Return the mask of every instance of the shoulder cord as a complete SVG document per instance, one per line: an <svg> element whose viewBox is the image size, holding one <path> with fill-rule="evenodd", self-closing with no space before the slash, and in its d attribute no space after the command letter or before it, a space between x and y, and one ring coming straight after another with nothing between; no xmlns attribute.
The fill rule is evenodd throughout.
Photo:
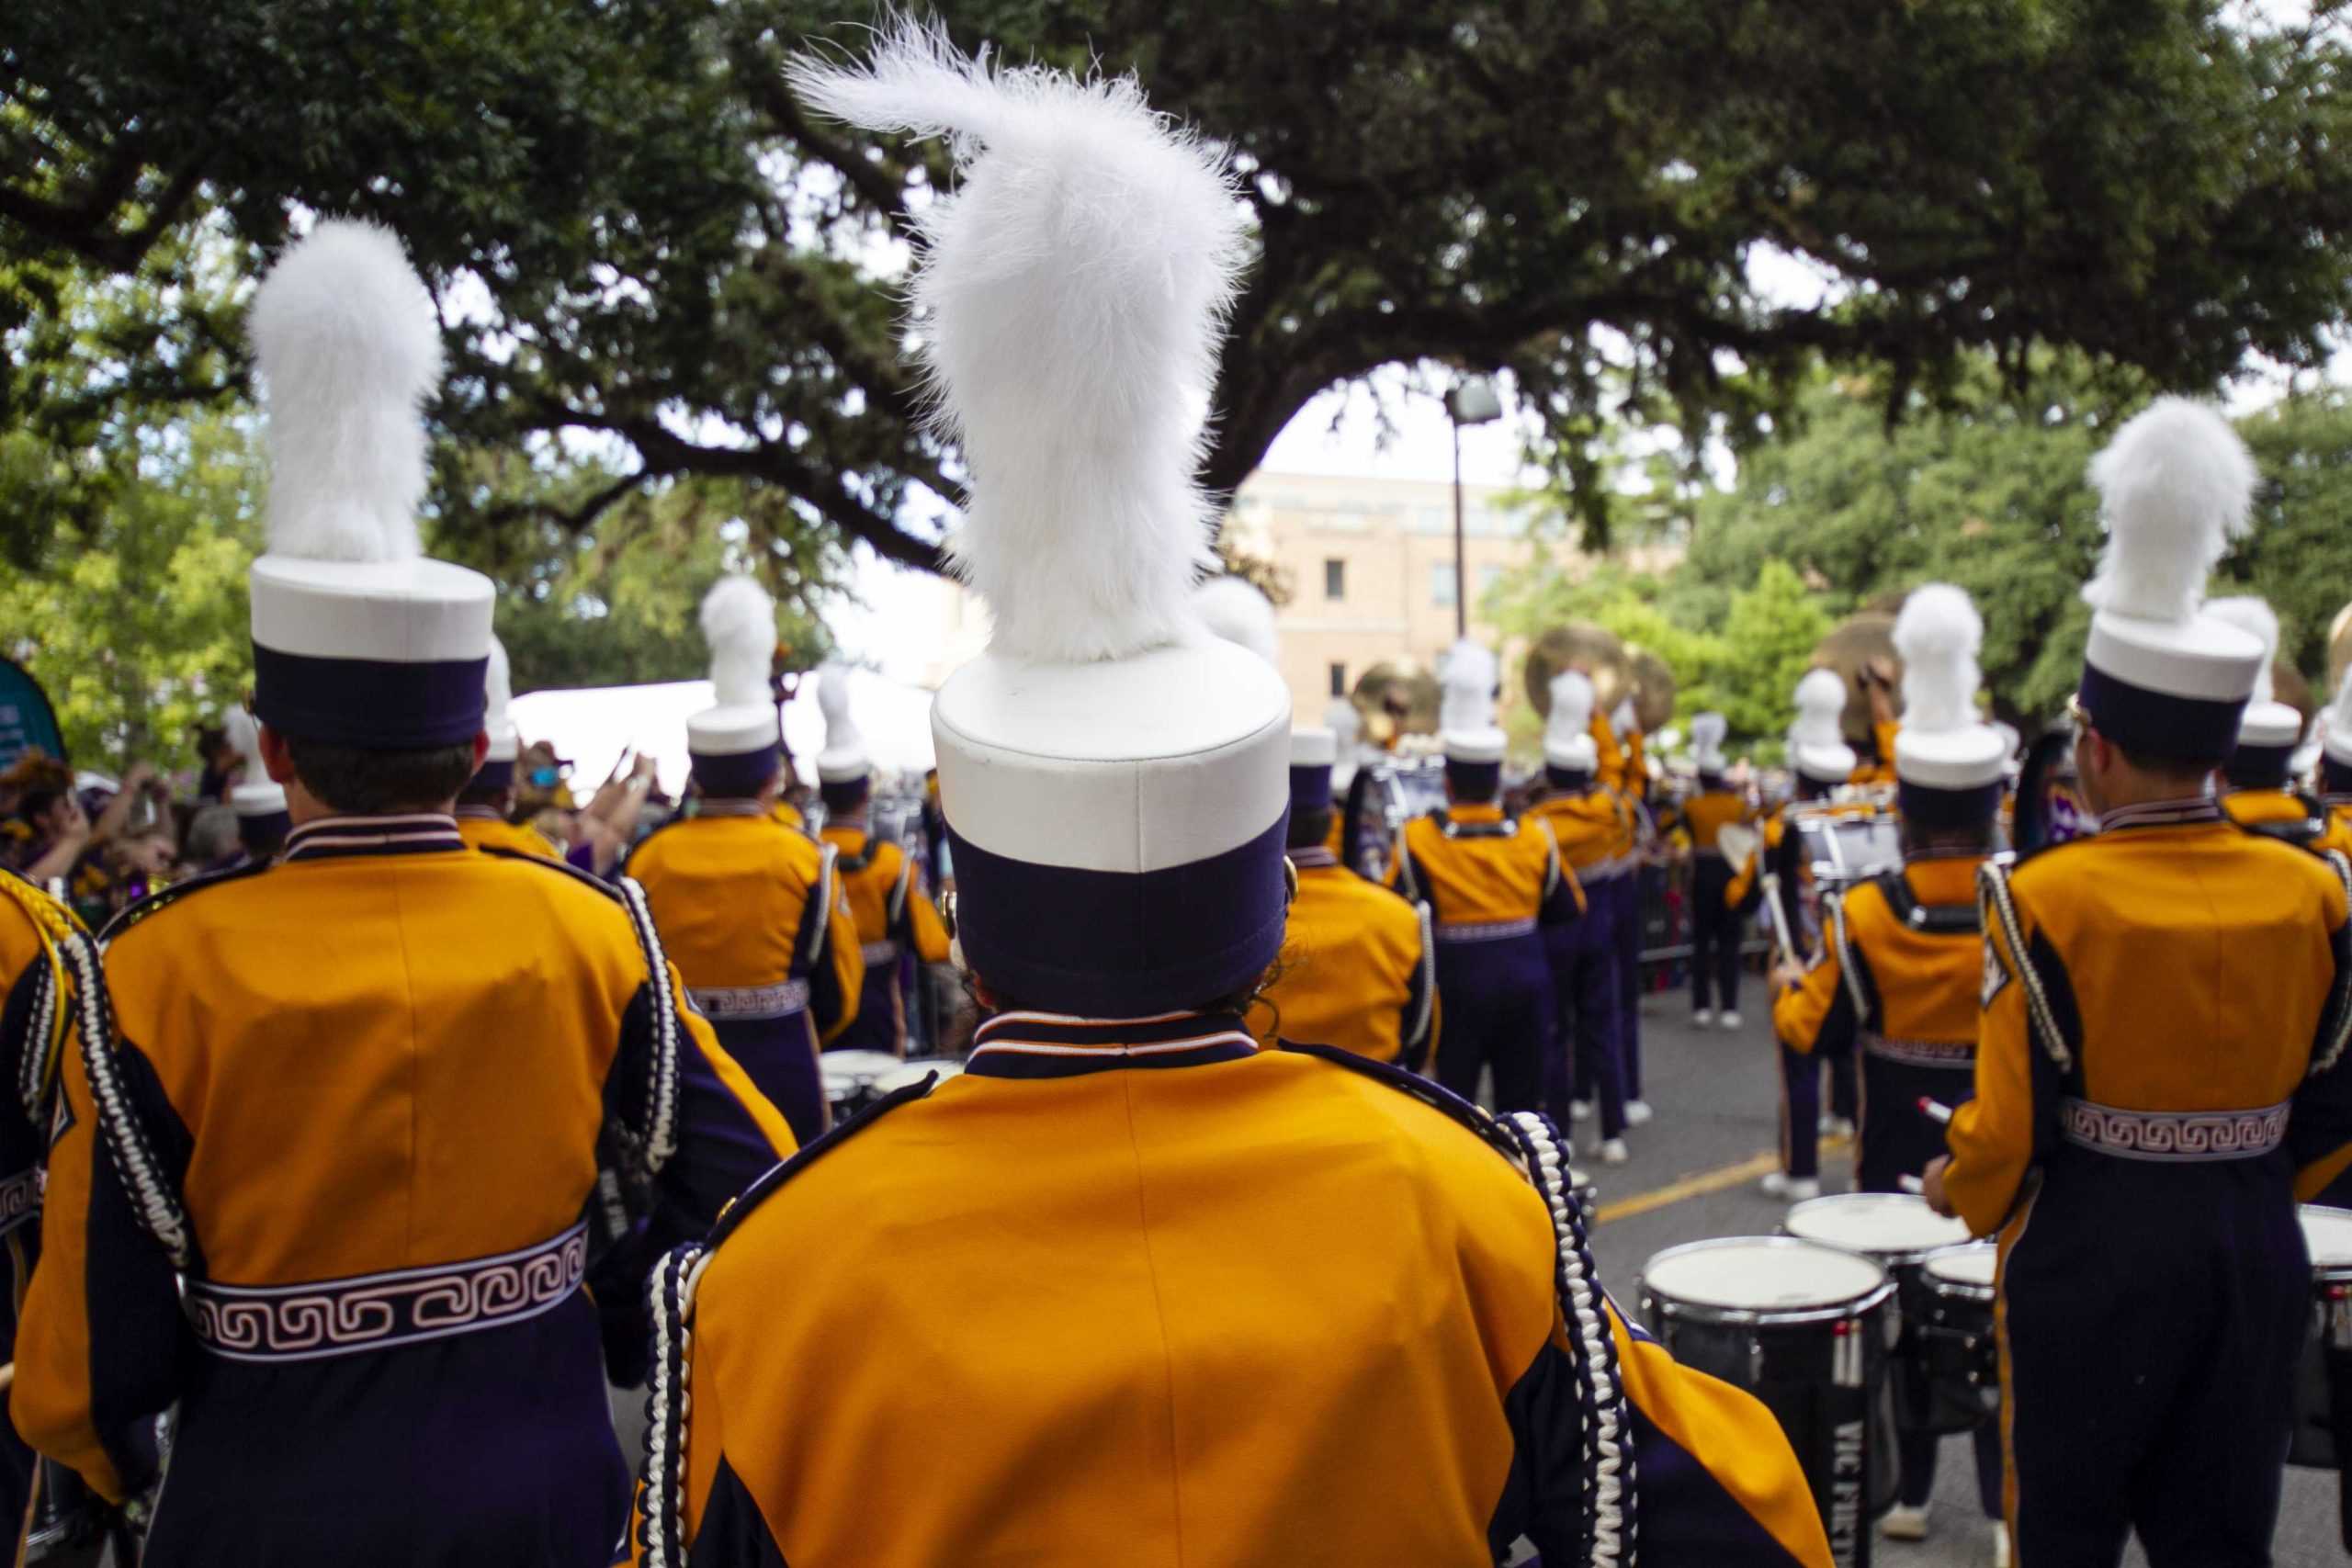
<svg viewBox="0 0 2352 1568"><path fill-rule="evenodd" d="M26 1049L20 1057L18 1091L31 1124L37 1129L45 1128L62 1046L68 1032L67 988L70 979L63 950L71 942L89 942L87 930L70 909L28 883L13 876L0 875L0 888L27 917L40 941L46 976L38 990Z"/></svg>
<svg viewBox="0 0 2352 1568"><path fill-rule="evenodd" d="M1585 1219L1568 1185L1569 1160L1555 1126L1541 1113L1519 1111L1499 1119L1551 1215L1556 1241L1555 1285L1563 1319L1576 1340L1579 1403L1583 1411L1582 1452L1588 1562L1598 1568L1631 1568L1636 1555L1635 1472L1630 1421L1605 1303L1589 1251Z"/></svg>
<svg viewBox="0 0 2352 1568"><path fill-rule="evenodd" d="M2352 1041L2352 977L2340 977L2338 982L2348 987L2339 1001L2336 1016L2331 1021L2323 1049L2315 1055L2307 1076L2314 1077L2333 1068L2344 1055L2348 1041ZM2321 852L2321 856L2335 874L2346 895L2348 910L2352 910L2352 863L2339 851L2328 850Z"/></svg>
<svg viewBox="0 0 2352 1568"><path fill-rule="evenodd" d="M644 1568L686 1568L686 1456L688 1397L694 1300L712 1253L692 1242L675 1249L657 1264L648 1282L654 1340L648 1390L645 1479L639 1531Z"/></svg>
<svg viewBox="0 0 2352 1568"><path fill-rule="evenodd" d="M655 1048L646 1096L646 1125L639 1153L648 1178L659 1172L675 1152L678 1086L679 1023L666 958L642 886L631 877L622 876L615 881L648 967L654 1011Z"/></svg>
<svg viewBox="0 0 2352 1568"><path fill-rule="evenodd" d="M143 1122L133 1107L119 1074L109 994L106 989L96 945L77 932L63 944L75 975L80 1051L96 1104L99 1131L125 1179L141 1225L164 1248L175 1269L186 1274L195 1264L187 1217L178 1191L163 1171Z"/></svg>
<svg viewBox="0 0 2352 1568"><path fill-rule="evenodd" d="M2010 950L2019 982L2024 986L2035 1032L2041 1037L2045 1049L2062 1073L2074 1071L2074 1059L2062 1036L2037 969L2026 950L2020 920L2015 908L2006 867L1989 861L1979 869L1980 921L1985 928L1985 940L1991 963L2000 961L1993 947L1992 929L1996 919Z"/></svg>
<svg viewBox="0 0 2352 1568"><path fill-rule="evenodd" d="M1823 902L1840 965L1842 981L1849 993L1855 1010L1855 1026L1858 1031L1869 1031L1871 1027L1871 999L1864 987L1852 947L1844 908L1844 897L1841 893L1826 896Z"/></svg>

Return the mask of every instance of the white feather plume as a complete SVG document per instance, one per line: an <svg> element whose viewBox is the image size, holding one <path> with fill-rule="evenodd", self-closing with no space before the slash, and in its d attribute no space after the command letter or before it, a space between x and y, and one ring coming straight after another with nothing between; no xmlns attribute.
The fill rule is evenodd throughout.
<svg viewBox="0 0 2352 1568"><path fill-rule="evenodd" d="M1579 738L1589 739L1596 694L1590 677L1572 669L1554 677L1549 684L1550 712L1547 718L1545 737L1547 747L1566 747Z"/></svg>
<svg viewBox="0 0 2352 1568"><path fill-rule="evenodd" d="M1498 665L1492 652L1466 637L1454 643L1442 660L1439 728L1442 733L1465 734L1493 728Z"/></svg>
<svg viewBox="0 0 2352 1568"><path fill-rule="evenodd" d="M1797 716L1788 735L1792 745L1827 747L1843 745L1841 719L1848 694L1844 680L1835 670L1821 668L1808 671L1798 683L1792 698Z"/></svg>
<svg viewBox="0 0 2352 1568"><path fill-rule="evenodd" d="M840 757L862 750L862 736L851 715L846 669L829 662L820 672L818 690L819 706L826 727L825 755Z"/></svg>
<svg viewBox="0 0 2352 1568"><path fill-rule="evenodd" d="M959 443L972 475L964 524L949 547L958 571L990 607L995 649L1042 661L1105 660L1200 636L1189 589L1209 564L1215 511L1195 482L1221 326L1247 257L1247 216L1222 152L1151 109L1133 77L1081 80L1045 67L1005 68L960 55L940 31L900 17L862 66L801 57L786 67L790 86L814 111L874 130L952 137L961 185L920 213L925 255L910 288L941 434Z"/></svg>
<svg viewBox="0 0 2352 1568"><path fill-rule="evenodd" d="M777 637L773 600L753 579L740 575L724 578L707 594L700 610L701 629L711 654L711 674L718 706L762 705L773 702L770 680Z"/></svg>
<svg viewBox="0 0 2352 1568"><path fill-rule="evenodd" d="M1280 666L1279 637L1274 606L1260 590L1239 576L1227 575L1210 579L1199 586L1193 598L1195 610L1208 628L1220 637L1250 650L1272 665Z"/></svg>
<svg viewBox="0 0 2352 1568"><path fill-rule="evenodd" d="M495 739L506 726L513 699L511 663L502 640L493 634L491 639L485 682L486 705L483 725L484 730Z"/></svg>
<svg viewBox="0 0 2352 1568"><path fill-rule="evenodd" d="M2346 676L2341 680L2334 695L2325 718L2325 734L2338 738L2352 738L2352 671L2347 671Z"/></svg>
<svg viewBox="0 0 2352 1568"><path fill-rule="evenodd" d="M1718 754L1728 732L1727 719L1722 713L1703 712L1693 716L1690 726L1691 741L1695 751L1701 755Z"/></svg>
<svg viewBox="0 0 2352 1568"><path fill-rule="evenodd" d="M1905 601L1891 636L1903 664L1904 727L1922 734L1952 732L1972 727L1979 720L1974 701L1981 680L1977 656L1984 637L1981 617L1965 592L1949 583L1930 583L1913 592Z"/></svg>
<svg viewBox="0 0 2352 1568"><path fill-rule="evenodd" d="M254 296L248 328L262 375L272 468L267 509L268 548L276 555L327 560L378 562L413 558L421 552L414 515L426 484L426 446L420 409L441 380L442 341L432 301L392 232L373 223L327 220L288 249Z"/></svg>
<svg viewBox="0 0 2352 1568"><path fill-rule="evenodd" d="M1638 728L1639 721L1637 709L1632 697L1628 695L1621 700L1611 716L1611 727L1617 736L1622 737L1631 734Z"/></svg>
<svg viewBox="0 0 2352 1568"><path fill-rule="evenodd" d="M2238 595L2207 601L2202 607L2205 615L2254 635L2263 643L2263 656L2251 699L2253 705L2274 701L2274 678L2273 668L2281 634L2279 622L2273 609L2257 596Z"/></svg>
<svg viewBox="0 0 2352 1568"><path fill-rule="evenodd" d="M1324 723L1336 736L1343 756L1360 736L1362 726L1361 716L1347 698L1333 698L1327 705Z"/></svg>
<svg viewBox="0 0 2352 1568"><path fill-rule="evenodd" d="M2109 536L2098 573L2083 595L2097 610L2161 622L2184 622L2194 616L2209 574L2231 542L2247 534L2258 476L2256 466L2242 440L2217 411L2198 401L2166 396L2127 423L2090 466L2089 479L2102 495Z"/></svg>

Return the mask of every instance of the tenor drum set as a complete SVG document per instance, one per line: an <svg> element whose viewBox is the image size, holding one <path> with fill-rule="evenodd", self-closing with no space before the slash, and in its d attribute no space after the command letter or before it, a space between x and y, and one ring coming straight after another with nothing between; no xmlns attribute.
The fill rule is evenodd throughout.
<svg viewBox="0 0 2352 1568"><path fill-rule="evenodd" d="M1652 1258L1641 1274L1640 1306L1649 1329L1679 1360L1749 1391L1774 1413L1804 1469L1838 1564L1866 1565L1871 1561L1871 1522L1897 1501L1897 1431L1962 1432L1996 1415L1999 1381L1993 1353L1992 1247L1971 1242L1963 1224L1937 1215L1915 1194L1858 1193L1820 1198L1792 1206L1782 1235L1724 1238L1672 1247Z"/></svg>

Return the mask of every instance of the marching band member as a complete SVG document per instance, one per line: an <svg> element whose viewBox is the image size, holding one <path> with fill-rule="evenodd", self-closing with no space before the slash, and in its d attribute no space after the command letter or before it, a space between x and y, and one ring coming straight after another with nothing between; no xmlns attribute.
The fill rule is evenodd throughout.
<svg viewBox="0 0 2352 1568"><path fill-rule="evenodd" d="M1800 1202L1818 1196L1822 1075L1825 1063L1831 1077L1833 1111L1849 1125L1858 1102L1857 1070L1851 1051L1794 1049L1776 1026L1775 1045L1781 1069L1780 1170L1767 1174L1759 1183L1766 1194ZM1787 759L1794 782L1793 806L1819 806L1829 801L1859 765L1856 753L1843 741L1839 720L1846 695L1844 681L1831 669L1815 669L1801 680L1792 697L1797 715L1787 738ZM1747 908L1749 880L1760 885L1769 871L1778 900L1779 927L1802 952L1810 951L1818 934L1804 891L1812 877L1801 834L1783 807L1770 814L1760 827L1758 849L1748 868L1725 893L1732 908Z"/></svg>
<svg viewBox="0 0 2352 1568"><path fill-rule="evenodd" d="M490 738L488 750L480 769L460 794L456 813L458 832L470 848L496 849L551 861L565 859L553 841L531 824L512 822L510 816L514 804L514 773L520 749L519 733L511 716L512 685L510 663L502 641L492 636L485 683L485 731Z"/></svg>
<svg viewBox="0 0 2352 1568"><path fill-rule="evenodd" d="M2312 1281L2295 1201L2352 1162L2352 1076L2343 1066L2352 952L2346 945L2346 867L2236 828L2206 792L2207 776L2230 755L2265 660L2260 639L2199 611L2200 590L2227 541L2246 531L2258 474L2236 434L2210 408L2165 398L2126 424L2091 467L2111 532L2099 574L2085 594L2096 608L2074 714L2079 785L2102 830L1981 875L1985 935L1975 1095L1949 1126L1950 1157L1928 1168L1928 1199L2002 1244L1996 1307L2004 1393L2007 1519L2020 1562L2114 1562L2135 1530L2154 1564L2267 1562Z"/></svg>
<svg viewBox="0 0 2352 1568"><path fill-rule="evenodd" d="M2292 757L2302 739L2302 717L2295 707L2274 699L2273 665L2281 630L2275 612L2257 596L2234 596L2208 601L2204 611L2214 618L2249 632L2261 640L2266 650L2253 696L2239 725L2235 748L2221 769L2220 802L2224 815L2244 829L2302 847L2312 847L2326 830L2327 824L2314 816L2311 804L2290 789Z"/></svg>
<svg viewBox="0 0 2352 1568"><path fill-rule="evenodd" d="M1724 898L1734 871L1716 840L1723 827L1750 820L1748 804L1724 779L1725 760L1721 750L1728 725L1723 714L1707 712L1693 716L1691 729L1700 789L1682 804L1679 814L1692 845L1691 914L1692 943L1690 969L1695 1025L1703 1029L1717 1021L1713 1001L1720 992L1723 1028L1735 1031L1741 1021L1737 1010L1740 973L1741 916Z"/></svg>
<svg viewBox="0 0 2352 1568"><path fill-rule="evenodd" d="M664 1356L639 1522L639 1560L654 1568L793 1562L1104 1564L1350 1562L1487 1564L1523 1535L1557 1563L1642 1559L1653 1568L1827 1562L1826 1540L1785 1439L1754 1401L1679 1368L1630 1331L1589 1279L1579 1216L1559 1185L1564 1156L1541 1116L1498 1123L1421 1080L1340 1050L1259 1050L1239 1015L1283 942L1289 698L1275 671L1201 628L1188 594L1213 515L1192 479L1216 316L1236 283L1245 219L1216 152L1152 114L1133 84L974 63L902 22L870 73L801 61L790 74L801 102L875 128L955 134L964 179L921 215L927 243L913 288L947 420L970 454L973 492L954 549L993 615L990 647L941 689L932 717L959 886L958 943L988 1017L963 1076L888 1099L825 1148L779 1168L657 1277ZM922 1452L922 1483L882 1509L854 1482ZM1542 1192L1500 1151L1528 1148Z"/></svg>
<svg viewBox="0 0 2352 1568"><path fill-rule="evenodd" d="M0 1063L13 1089L0 1100L0 1233L7 1252L7 1293L0 1302L0 1356L13 1356L21 1306L40 1252L41 1168L56 1106L56 1083L62 1055L71 1050L80 987L96 982L99 965L94 943L68 908L15 874L0 869L0 983L6 987L0 1009ZM40 1500L39 1459L4 1411L0 1411L0 1502L12 1544L19 1554Z"/></svg>
<svg viewBox="0 0 2352 1568"><path fill-rule="evenodd" d="M1627 1126L1641 1126L1652 1118L1643 1089L1641 1036L1641 957L1644 937L1644 907L1654 885L1662 882L1664 868L1648 863L1645 854L1650 778L1637 706L1630 694L1622 698L1611 716L1594 715L1590 729L1596 747L1596 778L1602 787L1613 793L1624 807L1625 833L1622 852L1629 867L1615 925L1618 1005L1617 1045L1624 1088Z"/></svg>
<svg viewBox="0 0 2352 1568"><path fill-rule="evenodd" d="M865 968L854 915L839 884L839 848L784 827L771 813L783 775L777 713L769 694L768 672L776 640L774 603L748 576L722 579L705 598L700 619L711 653L716 705L688 717L688 746L700 807L654 830L628 862L699 1011L711 1020L722 1043L806 1143L831 1123L818 1052L850 1028L860 1009Z"/></svg>
<svg viewBox="0 0 2352 1568"><path fill-rule="evenodd" d="M389 232L324 221L278 262L251 310L273 442L268 551L250 570L260 750L296 822L277 863L182 885L121 915L107 932L102 987L85 983L51 1137L43 1247L17 1338L11 1411L28 1440L118 1501L146 1486L154 1462L151 1416L177 1404L169 1494L153 1512L146 1564L607 1563L627 1516L627 1472L613 1434L590 1272L592 1218L614 1212L659 1249L708 1224L727 1195L793 1146L788 1132L689 1009L639 897L537 860L468 852L450 812L480 761L493 584L477 573L419 557L413 513L426 471L417 404L438 378L441 343L428 298Z"/></svg>
<svg viewBox="0 0 2352 1568"><path fill-rule="evenodd" d="M1268 1021L1252 1032L1269 1046L1285 1038L1335 1047L1420 1072L1442 1032L1433 937L1427 911L1341 864L1329 846L1338 738L1329 729L1300 729L1291 737L1288 856L1297 876L1277 976L1260 998Z"/></svg>
<svg viewBox="0 0 2352 1568"><path fill-rule="evenodd" d="M261 755L258 724L249 710L239 705L224 715L223 728L229 744L234 747L242 759L226 797L236 818L240 852L219 869L231 870L274 858L282 848L291 827L284 787L269 778Z"/></svg>
<svg viewBox="0 0 2352 1568"><path fill-rule="evenodd" d="M839 665L828 665L820 672L818 696L827 725L827 742L817 761L820 794L827 809L821 841L835 852L835 873L854 918L865 975L854 1020L830 1042L831 1047L862 1049L904 1056L907 1043L906 994L899 975L902 957L910 954L922 964L945 963L950 942L914 860L900 844L874 837L868 826L872 770L860 733L850 716L846 674Z"/></svg>
<svg viewBox="0 0 2352 1568"><path fill-rule="evenodd" d="M2341 682L2324 719L2316 784L2325 829L2314 847L2352 856L2352 678Z"/></svg>
<svg viewBox="0 0 2352 1568"><path fill-rule="evenodd" d="M1360 736L1363 719L1352 704L1344 697L1331 698L1325 710L1324 727L1333 734L1335 760L1330 777L1330 792L1335 805L1329 812L1330 822L1325 847L1331 852L1337 863L1353 869L1346 814L1337 803L1346 802L1362 761Z"/></svg>
<svg viewBox="0 0 2352 1568"><path fill-rule="evenodd" d="M1597 785L1598 758L1589 722L1596 695L1589 677L1572 669L1552 679L1545 743L1545 793L1525 819L1548 832L1586 897L1585 919L1543 929L1556 1006L1553 1043L1546 1059L1545 1108L1563 1126L1568 1124L1570 1096L1599 1106L1600 1158L1614 1165L1629 1157L1623 1136L1627 1118L1619 1037L1618 925L1631 917L1630 814L1621 796Z"/></svg>
<svg viewBox="0 0 2352 1568"><path fill-rule="evenodd" d="M1492 721L1498 669L1491 652L1466 639L1453 645L1443 669L1441 728L1448 806L1405 824L1388 875L1389 885L1429 911L1437 945L1437 985L1448 1006L1447 1028L1437 1051L1437 1076L1445 1087L1466 1099L1476 1098L1482 1070L1491 1070L1495 1107L1506 1111L1536 1109L1544 1103L1544 1064L1553 1031L1554 995L1542 928L1576 920L1583 910L1583 894L1540 820L1530 829L1503 815L1499 801L1505 736Z"/></svg>
<svg viewBox="0 0 2352 1568"><path fill-rule="evenodd" d="M1991 852L2007 764L2007 745L1975 711L1982 623L1963 591L1933 583L1908 595L1893 636L1904 663L1905 722L1892 741L1905 847L1904 868L1825 897L1825 939L1806 969L1779 969L1772 1022L1783 1046L1805 1055L1860 1055L1862 1120L1856 1165L1857 1190L1896 1193L1944 1149L1941 1126L1920 1108L1923 1100L1949 1108L1972 1098L1982 945L1974 893L1977 873ZM1881 1533L1893 1540L1925 1540L1939 1445L1935 1433L1898 1427L1899 1501L1880 1521ZM1989 1519L2001 1518L2001 1455L1996 1425L1987 1421L1973 1432L1981 1506Z"/></svg>

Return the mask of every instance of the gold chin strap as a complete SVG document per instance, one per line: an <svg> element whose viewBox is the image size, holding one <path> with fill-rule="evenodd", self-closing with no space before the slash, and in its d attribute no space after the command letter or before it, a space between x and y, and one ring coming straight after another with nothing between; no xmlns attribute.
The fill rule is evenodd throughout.
<svg viewBox="0 0 2352 1568"><path fill-rule="evenodd" d="M1299 873L1295 863L1286 854L1283 862L1286 886L1285 901L1286 908L1295 902L1299 887Z"/></svg>

